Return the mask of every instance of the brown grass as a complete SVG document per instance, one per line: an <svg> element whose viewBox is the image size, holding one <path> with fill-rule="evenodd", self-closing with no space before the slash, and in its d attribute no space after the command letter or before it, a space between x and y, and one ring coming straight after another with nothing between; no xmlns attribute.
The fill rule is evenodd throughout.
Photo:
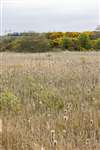
<svg viewBox="0 0 100 150"><path fill-rule="evenodd" d="M3 127L2 128L2 136L1 134L2 145L5 150L100 150L100 84L100 53L92 52L60 52L58 53L31 54L7 53L1 53L0 56L0 96L0 116L2 120Z"/></svg>

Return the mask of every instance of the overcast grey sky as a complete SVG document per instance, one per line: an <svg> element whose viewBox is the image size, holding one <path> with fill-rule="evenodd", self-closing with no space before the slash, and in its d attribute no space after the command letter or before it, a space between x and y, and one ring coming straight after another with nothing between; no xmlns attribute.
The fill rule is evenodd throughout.
<svg viewBox="0 0 100 150"><path fill-rule="evenodd" d="M1 12L2 20L2 30L3 32L11 30L12 32L17 31L21 32L26 31L36 31L40 32L49 31L76 31L93 30L99 23L99 0L0 0L2 3L2 14Z"/></svg>

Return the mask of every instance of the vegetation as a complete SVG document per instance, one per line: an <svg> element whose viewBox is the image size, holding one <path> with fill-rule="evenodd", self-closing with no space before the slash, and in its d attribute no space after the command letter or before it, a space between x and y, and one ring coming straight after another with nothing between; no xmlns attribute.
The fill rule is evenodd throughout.
<svg viewBox="0 0 100 150"><path fill-rule="evenodd" d="M2 59L0 63L0 147L2 143L2 149L7 150L85 150L100 150L100 75L100 64L100 56L99 52L88 53L82 52L72 53L63 51L65 52L53 53L31 54L9 53L1 53ZM2 122L2 131L1 128L1 120ZM74 42L78 42L76 38ZM81 37L83 42L84 37ZM63 44L64 48L67 46ZM99 45L98 42L95 44Z"/></svg>
<svg viewBox="0 0 100 150"><path fill-rule="evenodd" d="M88 35L84 33L82 34L80 34L79 39L79 41L81 48L88 49L92 48L91 47L91 45L89 35Z"/></svg>
<svg viewBox="0 0 100 150"><path fill-rule="evenodd" d="M0 51L4 51L21 52L44 52L53 51L57 51L57 49L60 49L61 51L66 50L73 51L77 51L100 50L99 42L100 40L100 32L98 31L99 32L95 31L97 32L85 32L81 33L77 32L59 32L41 33L21 33L14 33L3 36L0 39Z"/></svg>
<svg viewBox="0 0 100 150"><path fill-rule="evenodd" d="M98 49L99 51L100 47L100 38L96 40L96 49Z"/></svg>

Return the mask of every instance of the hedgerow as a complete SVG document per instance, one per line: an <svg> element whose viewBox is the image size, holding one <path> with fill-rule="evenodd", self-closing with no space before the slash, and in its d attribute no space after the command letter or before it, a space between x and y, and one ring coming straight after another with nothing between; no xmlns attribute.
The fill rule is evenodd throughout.
<svg viewBox="0 0 100 150"><path fill-rule="evenodd" d="M0 37L0 51L5 51L22 52L43 52L54 51L54 49L60 48L61 50L78 51L95 50L99 50L100 48L100 32L82 32L84 33L76 32L57 32L39 33L34 33L27 32L29 33L16 33L8 34L4 36Z"/></svg>

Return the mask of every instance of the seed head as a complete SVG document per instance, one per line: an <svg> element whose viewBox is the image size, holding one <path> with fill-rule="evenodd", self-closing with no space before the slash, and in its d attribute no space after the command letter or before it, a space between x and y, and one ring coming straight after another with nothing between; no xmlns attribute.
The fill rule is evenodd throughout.
<svg viewBox="0 0 100 150"><path fill-rule="evenodd" d="M64 120L67 121L68 121L68 116L66 115L64 115Z"/></svg>
<svg viewBox="0 0 100 150"><path fill-rule="evenodd" d="M54 146L58 145L57 144L57 140L54 140Z"/></svg>
<svg viewBox="0 0 100 150"><path fill-rule="evenodd" d="M51 134L55 134L55 130L51 130Z"/></svg>
<svg viewBox="0 0 100 150"><path fill-rule="evenodd" d="M93 125L93 120L91 118L90 123L92 127Z"/></svg>

